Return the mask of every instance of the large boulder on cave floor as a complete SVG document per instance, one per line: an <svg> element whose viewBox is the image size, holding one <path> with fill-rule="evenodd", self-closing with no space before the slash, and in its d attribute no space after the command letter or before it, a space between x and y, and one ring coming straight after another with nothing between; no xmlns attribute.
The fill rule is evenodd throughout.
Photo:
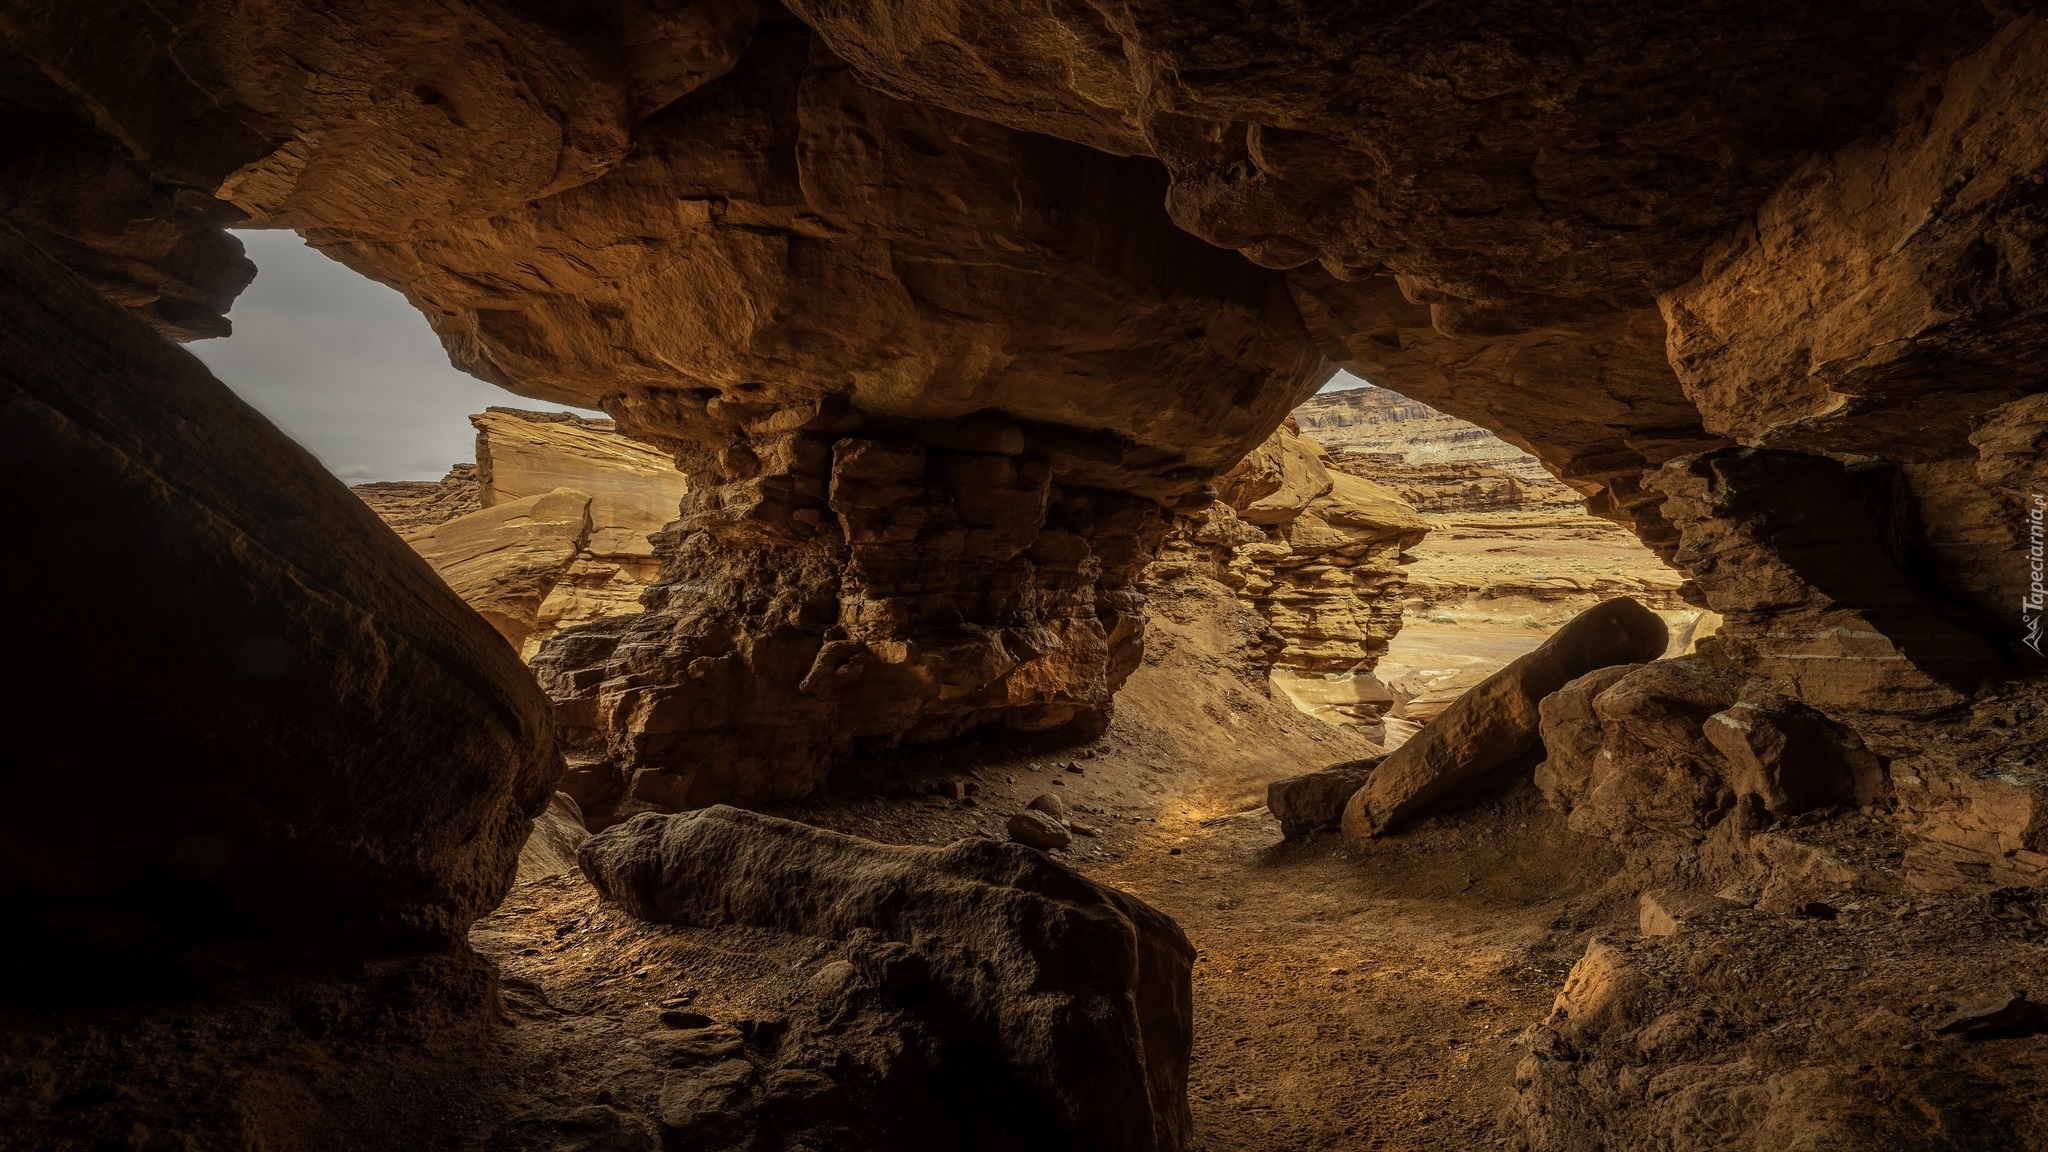
<svg viewBox="0 0 2048 1152"><path fill-rule="evenodd" d="M785 820L717 806L671 817L645 813L590 838L580 851L581 867L602 895L641 919L665 924L767 928L836 940L877 937L906 946L924 959L937 1000L929 1010L957 1022L964 1041L994 1055L1030 1104L1077 1148L1119 1152L1173 1152L1186 1146L1190 1122L1185 1090L1192 1032L1191 947L1174 921L1134 897L1089 880L1022 845L970 838L939 848L883 845Z"/></svg>
<svg viewBox="0 0 2048 1152"><path fill-rule="evenodd" d="M0 584L10 603L37 606L16 624L14 644L34 661L5 706L14 744L3 769L10 802L0 821L0 878L18 948L46 956L111 949L130 959L187 946L288 953L453 938L504 894L528 826L560 771L546 703L506 643L317 461L215 381L197 361L9 231L0 230L0 296L10 319L0 337L0 479L14 495L19 536L66 563L62 580L31 564L9 564Z"/></svg>
<svg viewBox="0 0 2048 1152"><path fill-rule="evenodd" d="M1540 732L1546 758L1535 768L1534 781L1551 805L1565 814L1574 832L1623 840L1645 830L1663 830L1689 839L1719 820L1733 802L1726 762L1703 732L1704 723L1738 699L1740 681L1702 656L1685 657L1603 668L1574 679L1540 703Z"/></svg>
<svg viewBox="0 0 2048 1152"><path fill-rule="evenodd" d="M1346 839L1364 840L1392 831L1432 807L1467 796L1498 772L1524 759L1538 745L1541 701L1577 677L1609 665L1647 661L1663 653L1669 639L1663 618L1630 598L1618 596L1580 614L1531 651L1472 688L1427 726L1381 762L1347 805L1342 819Z"/></svg>

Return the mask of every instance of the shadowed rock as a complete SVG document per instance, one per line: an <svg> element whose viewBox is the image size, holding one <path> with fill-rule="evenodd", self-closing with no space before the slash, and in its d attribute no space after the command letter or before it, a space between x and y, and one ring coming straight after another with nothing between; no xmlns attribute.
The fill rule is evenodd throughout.
<svg viewBox="0 0 2048 1152"><path fill-rule="evenodd" d="M588 839L578 855L582 869L602 894L642 920L694 926L751 926L844 940L864 930L910 946L929 961L932 983L970 1041L994 1053L1039 1109L1080 1148L1119 1152L1170 1152L1185 1147L1190 1123L1185 1091L1192 1027L1191 948L1173 920L1126 893L1098 885L1022 846L969 838L941 848L889 846L723 806L672 816L643 814Z"/></svg>
<svg viewBox="0 0 2048 1152"><path fill-rule="evenodd" d="M1481 682L1376 767L1366 784L1350 799L1342 819L1347 839L1368 839L1395 829L1433 805L1456 797L1537 747L1542 700L1579 676L1605 666L1651 660L1663 652L1669 639L1662 618L1630 598L1618 597L1578 615L1537 648Z"/></svg>
<svg viewBox="0 0 2048 1152"><path fill-rule="evenodd" d="M1284 837L1294 839L1320 829L1338 827L1347 803L1370 776L1373 770L1386 757L1376 756L1335 764L1316 771L1275 780L1267 786L1267 808L1281 825Z"/></svg>
<svg viewBox="0 0 2048 1152"><path fill-rule="evenodd" d="M152 952L186 945L302 953L368 946L396 939L454 939L508 889L521 843L561 770L545 701L506 643L334 477L186 354L8 230L0 229L0 291L10 321L0 333L0 480L17 500L17 531L67 563L63 580L11 563L0 582L10 603L36 603L12 634L35 667L8 695L6 717L15 737L1 774L13 800L0 820L0 884L21 946ZM52 819L90 797L91 820Z"/></svg>

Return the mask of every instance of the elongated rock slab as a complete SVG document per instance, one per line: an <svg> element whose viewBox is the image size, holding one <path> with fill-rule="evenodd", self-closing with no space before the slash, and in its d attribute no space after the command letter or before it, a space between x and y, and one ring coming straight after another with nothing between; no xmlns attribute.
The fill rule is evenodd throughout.
<svg viewBox="0 0 2048 1152"><path fill-rule="evenodd" d="M1660 617L1631 598L1617 597L1578 615L1536 649L1479 683L1380 764L1344 809L1343 830L1347 840L1369 839L1394 830L1432 806L1472 786L1536 747L1540 733L1540 701L1578 677L1608 665L1643 662L1656 658L1667 647L1667 629Z"/></svg>

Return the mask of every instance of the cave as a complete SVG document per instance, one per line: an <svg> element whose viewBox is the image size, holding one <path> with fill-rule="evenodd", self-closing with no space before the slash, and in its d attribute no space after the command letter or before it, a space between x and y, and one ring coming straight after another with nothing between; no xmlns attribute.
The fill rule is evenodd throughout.
<svg viewBox="0 0 2048 1152"><path fill-rule="evenodd" d="M0 4L0 294L0 467L22 513L4 587L24 612L0 853L11 928L0 995L0 1147L31 1149L921 1150L1592 1149L2048 1148L2048 659L2042 649L2048 405L2048 24L2013 2L1296 5L1012 0L7 0ZM473 416L477 455L439 479L350 485L185 350L225 339L255 271L238 236L282 231L403 297L455 368L503 393ZM1462 676L1413 654L1461 635Z"/></svg>

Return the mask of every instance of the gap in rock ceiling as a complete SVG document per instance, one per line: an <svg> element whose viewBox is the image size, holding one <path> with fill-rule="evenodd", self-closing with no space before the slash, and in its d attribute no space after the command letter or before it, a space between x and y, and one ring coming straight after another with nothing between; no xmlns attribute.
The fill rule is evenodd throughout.
<svg viewBox="0 0 2048 1152"><path fill-rule="evenodd" d="M473 432L466 417L494 405L539 406L453 368L426 320L397 291L366 278L321 253L290 231L237 231L258 271L257 279L234 303L232 337L187 346L225 383L348 482L439 479L454 462L473 461Z"/></svg>

